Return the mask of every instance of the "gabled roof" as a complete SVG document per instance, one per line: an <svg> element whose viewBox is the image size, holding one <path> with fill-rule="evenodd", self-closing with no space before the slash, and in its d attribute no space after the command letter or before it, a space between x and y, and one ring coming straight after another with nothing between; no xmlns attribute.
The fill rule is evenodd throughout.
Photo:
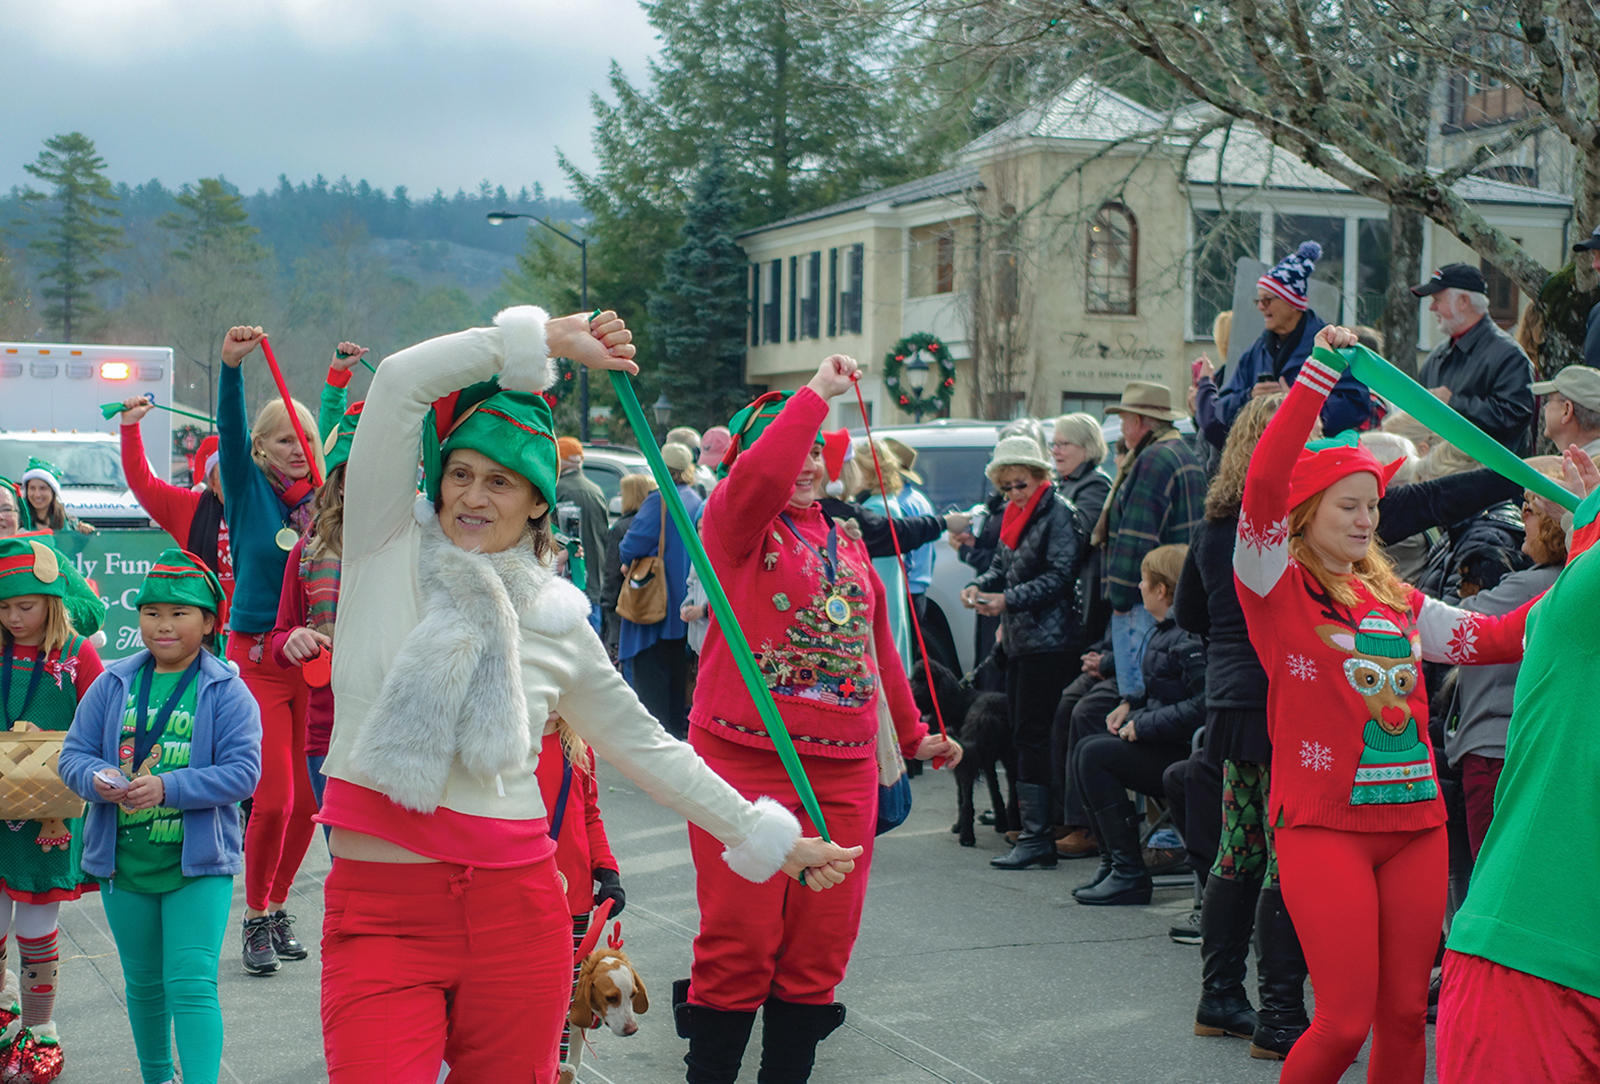
<svg viewBox="0 0 1600 1084"><path fill-rule="evenodd" d="M978 166L964 165L895 186L881 189L740 233L737 237L745 237L781 228L881 205L892 208L931 199L954 196L981 186Z"/></svg>
<svg viewBox="0 0 1600 1084"><path fill-rule="evenodd" d="M1088 76L1081 76L1054 98L1032 106L969 143L960 154L965 159L1016 140L1035 138L1069 140L1109 141L1126 138L1141 133L1156 133L1169 124L1169 119L1100 84Z"/></svg>

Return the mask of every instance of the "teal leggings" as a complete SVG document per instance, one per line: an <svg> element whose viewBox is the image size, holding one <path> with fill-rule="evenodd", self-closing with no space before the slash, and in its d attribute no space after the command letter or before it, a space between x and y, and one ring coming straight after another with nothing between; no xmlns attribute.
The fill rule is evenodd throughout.
<svg viewBox="0 0 1600 1084"><path fill-rule="evenodd" d="M218 1078L223 1045L223 1024L218 997L218 962L232 903L233 879L224 875L197 878L178 890L153 894L114 889L106 882L100 895L120 956L124 976L128 1013L144 1084L158 1084L173 1079L172 1042L174 1032L186 1084L215 1084Z"/></svg>

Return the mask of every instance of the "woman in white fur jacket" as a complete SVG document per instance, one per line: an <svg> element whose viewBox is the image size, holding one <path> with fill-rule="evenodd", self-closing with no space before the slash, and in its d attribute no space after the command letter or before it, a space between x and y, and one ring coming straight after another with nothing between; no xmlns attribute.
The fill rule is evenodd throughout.
<svg viewBox="0 0 1600 1084"><path fill-rule="evenodd" d="M552 380L547 358L561 355L595 368L635 371L630 334L613 313L552 319L535 307L501 312L494 326L433 339L387 358L374 379L348 463L340 637L333 678L337 704L321 820L330 826L334 863L327 884L321 998L330 1083L434 1084L441 1059L463 1080L555 1082L555 1050L570 991L570 927L534 770L542 736L555 712L634 783L723 842L728 866L756 883L782 872L820 890L842 882L860 851L802 837L795 817L771 798L747 802L644 711L587 623L588 601L553 572L549 511L557 471L549 407L536 392ZM423 450L428 496L414 492L419 439Z"/></svg>

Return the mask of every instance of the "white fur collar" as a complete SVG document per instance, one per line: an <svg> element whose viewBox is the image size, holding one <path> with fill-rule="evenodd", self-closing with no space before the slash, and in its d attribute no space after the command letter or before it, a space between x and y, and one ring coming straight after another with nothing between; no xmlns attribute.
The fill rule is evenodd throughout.
<svg viewBox="0 0 1600 1084"><path fill-rule="evenodd" d="M485 781L526 762L532 748L532 732L521 678L521 629L552 635L567 633L584 620L590 608L586 596L555 576L550 565L535 558L527 545L488 555L462 550L447 539L429 505L417 508L423 535L419 554L420 618L393 660L376 704L357 736L351 755L352 767L400 805L427 813L439 806L454 760Z"/></svg>

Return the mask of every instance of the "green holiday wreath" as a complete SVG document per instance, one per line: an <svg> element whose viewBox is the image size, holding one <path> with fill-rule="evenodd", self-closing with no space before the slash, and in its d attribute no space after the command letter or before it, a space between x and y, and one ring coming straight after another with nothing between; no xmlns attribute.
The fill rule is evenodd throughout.
<svg viewBox="0 0 1600 1084"><path fill-rule="evenodd" d="M883 364L883 381L902 409L937 415L947 414L954 394L956 373L955 364L946 347L936 336L926 333L917 333L901 339L885 356ZM930 363L929 377L919 397L904 379L904 366L919 353L924 351Z"/></svg>

